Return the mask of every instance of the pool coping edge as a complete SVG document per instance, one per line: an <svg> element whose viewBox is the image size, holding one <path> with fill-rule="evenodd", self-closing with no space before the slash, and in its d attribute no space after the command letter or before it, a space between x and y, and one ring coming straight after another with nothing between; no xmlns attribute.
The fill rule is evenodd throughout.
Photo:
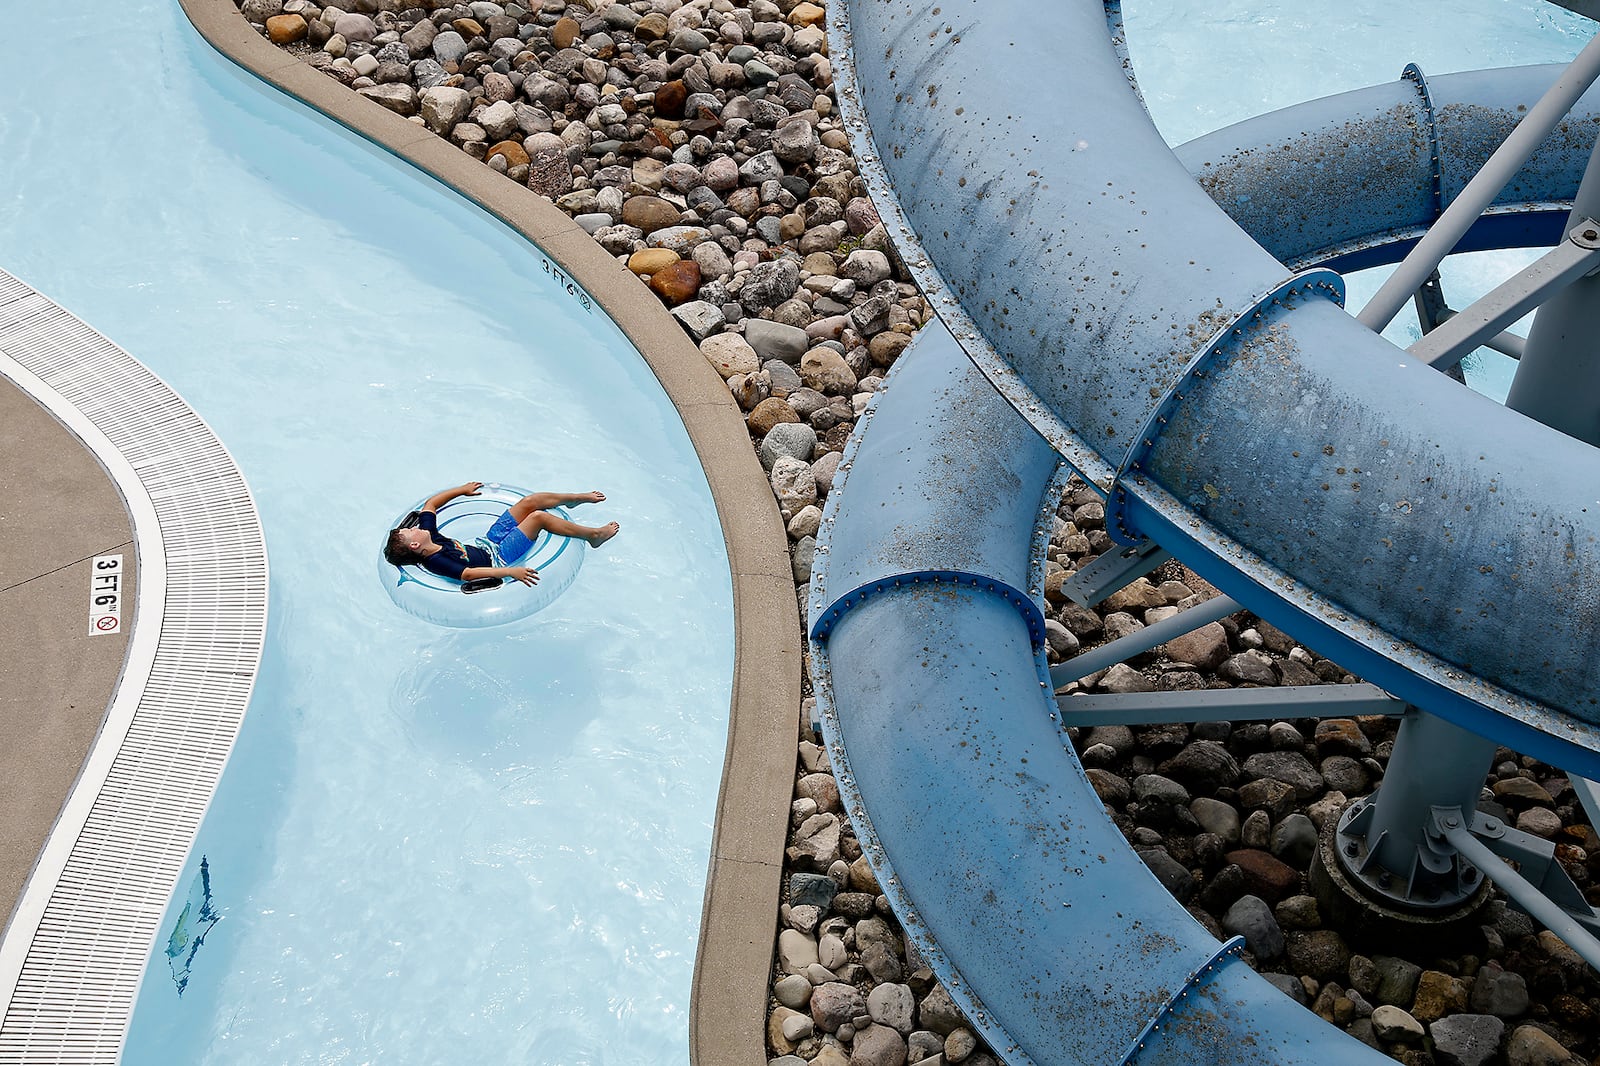
<svg viewBox="0 0 1600 1066"><path fill-rule="evenodd" d="M641 354L678 412L702 465L721 524L734 589L735 659L728 731L690 998L690 1061L698 1066L764 1066L767 997L799 725L803 647L787 535L769 484L750 445L744 419L723 381L652 292L553 204L425 130L344 87L261 38L230 0L178 0L185 15L207 43L238 66L452 188L520 234L588 292Z"/></svg>
<svg viewBox="0 0 1600 1066"><path fill-rule="evenodd" d="M264 646L269 575L264 539L248 483L211 427L165 381L88 324L8 272L0 270L0 373L93 454L126 509L138 574L132 602L131 635L98 728L4 926L0 949L0 1060L75 1063L110 1061L119 1055L152 944L243 721ZM169 554L183 561L183 579L169 585ZM218 590L227 587L227 607L220 606Z"/></svg>

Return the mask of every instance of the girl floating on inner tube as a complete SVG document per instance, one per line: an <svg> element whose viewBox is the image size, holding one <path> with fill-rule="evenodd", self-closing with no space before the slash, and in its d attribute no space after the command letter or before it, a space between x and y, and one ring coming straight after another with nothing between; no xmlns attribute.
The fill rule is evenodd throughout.
<svg viewBox="0 0 1600 1066"><path fill-rule="evenodd" d="M586 541L595 548L617 534L620 526L615 521L599 527L583 526L550 513L548 508L605 501L604 493L530 493L510 506L479 541L469 545L437 534L437 510L457 497L478 495L484 483L471 482L435 493L420 508L417 525L390 530L384 554L388 562L397 567L413 563L446 578L464 582L487 578L512 578L528 586L538 583L539 573L530 567L512 565L528 553L539 531Z"/></svg>

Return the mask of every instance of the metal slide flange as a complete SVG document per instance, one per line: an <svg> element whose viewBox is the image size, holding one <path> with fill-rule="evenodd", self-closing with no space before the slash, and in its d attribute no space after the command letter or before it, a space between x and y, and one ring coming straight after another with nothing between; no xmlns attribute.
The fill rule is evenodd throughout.
<svg viewBox="0 0 1600 1066"><path fill-rule="evenodd" d="M1120 464L1107 492L1106 528L1115 541L1127 547L1147 542L1144 535L1128 526L1127 511L1129 490L1124 481L1130 477L1142 484L1145 462L1184 398L1183 393L1191 384L1204 380L1213 361L1228 359L1245 341L1247 331L1269 330L1304 297L1321 297L1343 306L1346 292L1343 276L1321 269L1303 272L1282 282L1253 302L1220 329L1210 342L1193 355L1178 376L1168 385L1138 431Z"/></svg>

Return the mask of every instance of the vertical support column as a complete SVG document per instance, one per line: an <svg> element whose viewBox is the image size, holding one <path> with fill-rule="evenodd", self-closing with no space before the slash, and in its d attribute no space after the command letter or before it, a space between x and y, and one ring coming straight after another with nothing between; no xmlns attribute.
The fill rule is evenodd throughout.
<svg viewBox="0 0 1600 1066"><path fill-rule="evenodd" d="M1445 839L1430 834L1433 807L1455 807L1469 814L1477 808L1478 795L1493 758L1494 742L1413 708L1403 719L1382 787L1371 799L1353 804L1342 815L1333 837L1333 854L1342 873L1374 899L1408 910L1431 912L1465 903L1482 887L1482 874ZM1506 405L1579 439L1600 447L1600 277L1581 277L1539 307ZM1600 215L1600 145L1596 144L1575 200L1568 228ZM1426 325L1434 294L1419 289L1416 297Z"/></svg>
<svg viewBox="0 0 1600 1066"><path fill-rule="evenodd" d="M1576 279L1538 309L1507 399L1506 405L1580 440L1600 447L1600 275ZM1567 224L1569 229L1586 219L1600 217L1600 148L1597 143L1574 201L1574 207Z"/></svg>
<svg viewBox="0 0 1600 1066"><path fill-rule="evenodd" d="M1480 882L1475 870L1469 877L1459 864L1453 848L1443 847L1429 837L1433 806L1453 806L1467 812L1476 811L1479 794L1493 759L1496 742L1412 708L1402 720L1382 786L1372 800L1353 806L1341 820L1337 835L1338 857L1347 873L1377 895L1406 906L1452 907L1477 890Z"/></svg>

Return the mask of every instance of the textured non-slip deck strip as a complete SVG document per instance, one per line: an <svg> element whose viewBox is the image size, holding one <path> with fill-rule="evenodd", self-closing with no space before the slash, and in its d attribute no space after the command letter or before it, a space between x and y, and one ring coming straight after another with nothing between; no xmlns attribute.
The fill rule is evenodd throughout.
<svg viewBox="0 0 1600 1066"><path fill-rule="evenodd" d="M127 658L101 732L25 891L0 949L0 1065L114 1063L118 1058L142 972L166 905L233 744L253 687L265 633L268 579L264 540L248 487L223 446L202 419L155 375L88 326L8 274L0 270L0 371L72 429L107 467L132 512L140 573Z"/></svg>

